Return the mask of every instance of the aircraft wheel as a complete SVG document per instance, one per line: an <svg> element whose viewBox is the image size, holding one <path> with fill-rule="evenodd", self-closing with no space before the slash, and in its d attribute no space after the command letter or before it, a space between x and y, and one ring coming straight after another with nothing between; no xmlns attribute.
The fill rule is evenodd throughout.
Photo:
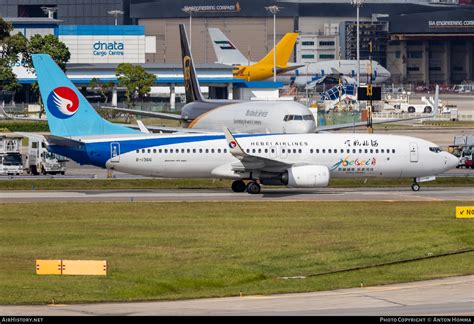
<svg viewBox="0 0 474 324"><path fill-rule="evenodd" d="M240 180L235 180L237 181L232 182L232 186L231 187L233 192L242 193L240 192L245 192L245 191L247 187L244 181Z"/></svg>
<svg viewBox="0 0 474 324"><path fill-rule="evenodd" d="M420 190L420 185L418 183L414 183L411 185L411 189L416 192Z"/></svg>
<svg viewBox="0 0 474 324"><path fill-rule="evenodd" d="M259 184L255 182L250 182L247 186L247 192L250 194L259 194L261 190L261 188Z"/></svg>

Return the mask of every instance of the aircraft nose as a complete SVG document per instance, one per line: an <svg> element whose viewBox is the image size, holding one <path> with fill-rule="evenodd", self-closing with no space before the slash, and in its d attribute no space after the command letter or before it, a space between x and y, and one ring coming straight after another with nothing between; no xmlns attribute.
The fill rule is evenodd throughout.
<svg viewBox="0 0 474 324"><path fill-rule="evenodd" d="M452 154L446 152L446 164L449 168L450 169L455 168L459 163L459 158L455 156Z"/></svg>
<svg viewBox="0 0 474 324"><path fill-rule="evenodd" d="M316 130L316 125L314 121L310 122L309 122L305 125L306 127L306 132L304 133L314 133Z"/></svg>

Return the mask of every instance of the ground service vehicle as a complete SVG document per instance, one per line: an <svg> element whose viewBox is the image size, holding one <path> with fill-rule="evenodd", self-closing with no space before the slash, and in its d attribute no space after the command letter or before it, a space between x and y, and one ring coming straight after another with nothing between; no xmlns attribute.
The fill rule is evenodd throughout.
<svg viewBox="0 0 474 324"><path fill-rule="evenodd" d="M454 140L454 144L449 146L447 151L459 158L459 163L456 168L474 168L473 156L474 154L474 135L462 135L460 136L455 136Z"/></svg>
<svg viewBox="0 0 474 324"><path fill-rule="evenodd" d="M28 152L25 161L25 167L31 174L35 175L44 174L42 175L51 174L60 174L64 175L66 170L66 163L67 159L60 155L53 153L49 152L47 148L47 143L45 139L41 140L36 138L29 138Z"/></svg>
<svg viewBox="0 0 474 324"><path fill-rule="evenodd" d="M8 136L2 135L0 138L0 175L19 175L23 173L23 165L21 151L21 147L22 137L18 136Z"/></svg>

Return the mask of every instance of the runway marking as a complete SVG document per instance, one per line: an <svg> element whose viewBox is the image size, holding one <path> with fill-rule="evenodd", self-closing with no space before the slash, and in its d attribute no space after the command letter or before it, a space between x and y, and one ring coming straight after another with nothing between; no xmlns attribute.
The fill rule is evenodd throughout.
<svg viewBox="0 0 474 324"><path fill-rule="evenodd" d="M258 295L255 295L251 296L241 296L240 299L272 299L276 297L268 296Z"/></svg>
<svg viewBox="0 0 474 324"><path fill-rule="evenodd" d="M392 291L408 289L414 289L432 287L451 285L465 284L474 283L474 276L473 279L469 280L450 282L445 283L441 282L437 283L427 283L423 284L406 286L394 287L377 287L377 286L362 288L374 292L379 292Z"/></svg>

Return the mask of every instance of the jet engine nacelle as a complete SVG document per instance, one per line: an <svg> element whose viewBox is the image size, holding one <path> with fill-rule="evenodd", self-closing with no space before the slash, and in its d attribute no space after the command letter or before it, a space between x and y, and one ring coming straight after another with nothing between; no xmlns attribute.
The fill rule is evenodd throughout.
<svg viewBox="0 0 474 324"><path fill-rule="evenodd" d="M288 172L283 175L287 177L287 179L283 179L288 187L301 188L307 188L324 187L328 186L330 175L329 169L325 166L317 165L306 165L302 166L296 166L289 169L286 171Z"/></svg>

